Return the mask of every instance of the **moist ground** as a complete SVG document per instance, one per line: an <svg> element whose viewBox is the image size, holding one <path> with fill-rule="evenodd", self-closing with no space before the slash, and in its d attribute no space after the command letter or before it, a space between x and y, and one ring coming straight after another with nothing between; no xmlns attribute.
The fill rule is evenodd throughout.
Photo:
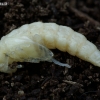
<svg viewBox="0 0 100 100"><path fill-rule="evenodd" d="M58 50L52 50L54 53L56 59L62 62L66 63L66 62L72 66L73 67L69 69L62 67L58 66L53 63L45 62L41 62L37 64L33 63L18 63L16 64L21 64L25 67L17 70L17 72L11 75L3 73L0 73L0 100L100 100L100 68L97 67L76 57L69 55L66 51L65 53ZM0 3L3 2L7 2L7 5L3 6L0 5L0 37L1 37L7 34L12 30L19 27L24 24L38 21L47 22L53 22L58 24L61 25L69 26L70 27L76 31L81 33L86 36L87 39L92 42L100 49L100 0L12 0L6 1L8 0L2 0Z"/></svg>

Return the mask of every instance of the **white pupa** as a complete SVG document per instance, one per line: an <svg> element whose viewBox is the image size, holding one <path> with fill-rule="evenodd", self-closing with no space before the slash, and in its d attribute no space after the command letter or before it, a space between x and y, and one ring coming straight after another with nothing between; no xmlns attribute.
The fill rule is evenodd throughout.
<svg viewBox="0 0 100 100"><path fill-rule="evenodd" d="M37 63L41 61L46 61L53 62L56 64L70 68L70 65L61 63L56 60L53 57L53 53L48 49L54 49L56 48L64 52L68 51L67 52L72 55L81 58L81 59L89 62L96 66L100 67L100 52L94 44L90 42L81 34L77 32L66 26L58 25L54 23L50 23L34 22L35 23L27 24L26 24L17 29L14 30L5 36L3 36L0 42L0 58L1 56L0 63L0 71L3 72L8 73L12 73L16 71L16 67L15 69L11 69L8 64L12 64L14 62L32 62Z"/></svg>

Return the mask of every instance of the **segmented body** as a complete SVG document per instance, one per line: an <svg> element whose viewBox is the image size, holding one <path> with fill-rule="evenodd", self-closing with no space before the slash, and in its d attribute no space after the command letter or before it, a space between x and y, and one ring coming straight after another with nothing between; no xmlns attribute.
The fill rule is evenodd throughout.
<svg viewBox="0 0 100 100"><path fill-rule="evenodd" d="M17 61L21 62L25 61L30 62L49 61L51 61L53 54L49 49L54 49L56 48L64 52L67 52L72 55L78 57L95 65L100 67L100 52L94 44L90 42L81 34L77 32L66 26L58 25L54 23L48 23L37 22L33 23L24 25L19 28L14 30L7 35L2 38L0 44L0 45L2 49L0 53L0 56L4 59L0 60L0 64L1 63L0 67L3 66L1 71L10 73L9 72L8 69L10 67L6 67L6 71L5 69L5 65L1 65L3 64L5 64L5 57L8 58L8 64L10 64L13 62L17 62ZM11 72L13 71L9 71ZM4 45L6 46L3 46ZM5 56L6 55L8 56ZM9 69L10 70L12 69Z"/></svg>

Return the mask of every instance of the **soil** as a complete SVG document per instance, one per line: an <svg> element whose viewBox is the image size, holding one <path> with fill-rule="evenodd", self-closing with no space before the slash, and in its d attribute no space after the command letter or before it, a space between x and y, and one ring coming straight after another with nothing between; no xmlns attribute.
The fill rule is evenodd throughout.
<svg viewBox="0 0 100 100"><path fill-rule="evenodd" d="M19 69L13 74L12 75L4 73L0 73L0 100L100 100L100 68L93 65L76 57L70 55L66 52L62 52L58 50L51 50L54 52L55 56L56 59L62 62L70 64L73 68L68 69L64 67L58 66L53 63L45 62L41 62L36 64L34 63L20 63L25 67ZM53 22L58 24L61 25L69 26L70 27L76 31L86 36L87 39L92 42L100 49L100 0L7 0L0 0L0 37L1 37L7 34L14 29L19 27L22 25L30 23L39 21L46 22ZM5 3L4 2L8 4L6 5L1 5L1 3Z"/></svg>

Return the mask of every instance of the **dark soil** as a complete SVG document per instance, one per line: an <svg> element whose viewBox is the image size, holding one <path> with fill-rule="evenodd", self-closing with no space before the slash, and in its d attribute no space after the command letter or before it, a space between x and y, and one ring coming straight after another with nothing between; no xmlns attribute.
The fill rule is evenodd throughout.
<svg viewBox="0 0 100 100"><path fill-rule="evenodd" d="M51 50L54 52L55 56L56 59L62 62L66 62L70 64L73 68L68 69L58 66L53 63L45 62L41 62L37 64L33 63L22 63L23 67L25 68L19 69L15 73L11 75L3 73L0 73L0 100L100 100L100 68L95 66L76 57L69 55L67 52L65 53L58 50ZM47 22L53 22L62 25L68 26L75 30L75 31L80 32L87 37L87 39L97 45L97 46L100 50L100 0L8 0L10 1L4 0L0 0L0 4L1 3L7 2L7 5L4 6L0 5L0 37L7 34L12 30L19 27L24 24L38 21Z"/></svg>

